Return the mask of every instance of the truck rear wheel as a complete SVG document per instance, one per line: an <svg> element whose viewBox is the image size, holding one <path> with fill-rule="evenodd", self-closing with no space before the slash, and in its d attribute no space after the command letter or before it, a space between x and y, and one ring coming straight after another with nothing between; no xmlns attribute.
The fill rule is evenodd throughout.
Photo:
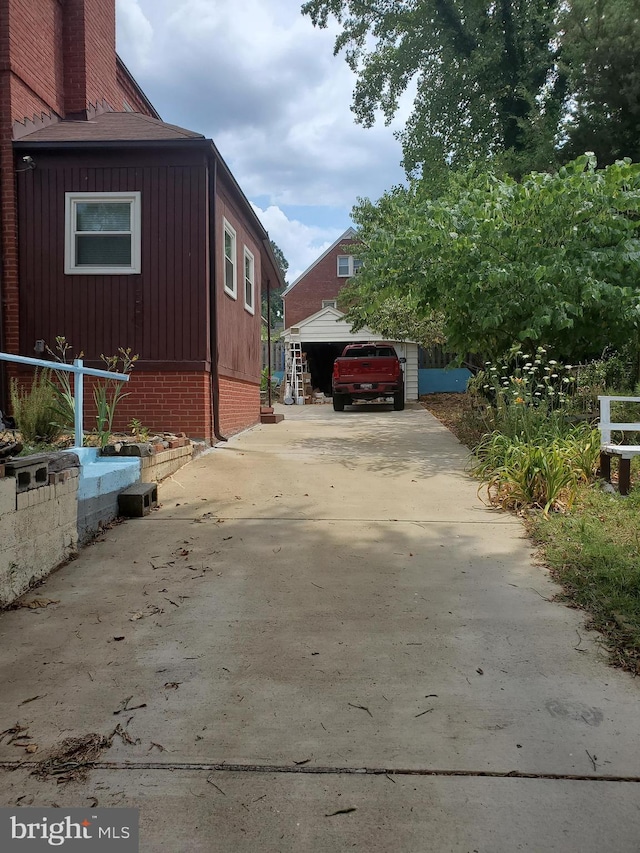
<svg viewBox="0 0 640 853"><path fill-rule="evenodd" d="M345 405L345 396L341 394L335 393L333 395L333 407L334 411L338 411L339 412L344 411Z"/></svg>
<svg viewBox="0 0 640 853"><path fill-rule="evenodd" d="M394 411L403 411L405 407L404 393L404 389L402 389L393 395L393 405Z"/></svg>

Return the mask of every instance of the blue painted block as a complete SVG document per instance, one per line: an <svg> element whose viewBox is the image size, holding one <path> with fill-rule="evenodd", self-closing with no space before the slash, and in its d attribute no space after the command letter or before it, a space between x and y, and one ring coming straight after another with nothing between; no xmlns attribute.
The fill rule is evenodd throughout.
<svg viewBox="0 0 640 853"><path fill-rule="evenodd" d="M139 480L141 471L141 462L139 457L101 457L97 448L74 448L74 452L79 456L81 468L80 473L78 495L79 501L101 497L113 492L118 493Z"/></svg>

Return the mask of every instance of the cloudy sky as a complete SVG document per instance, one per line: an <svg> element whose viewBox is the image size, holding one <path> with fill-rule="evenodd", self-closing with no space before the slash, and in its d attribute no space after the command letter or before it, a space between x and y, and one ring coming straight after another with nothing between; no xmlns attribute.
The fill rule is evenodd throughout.
<svg viewBox="0 0 640 853"><path fill-rule="evenodd" d="M334 31L316 30L300 12L301 0L117 0L118 52L164 120L195 130L213 139L273 239L281 247L290 264L290 282L350 226L350 211L358 197L378 198L383 191L403 180L400 147L392 135L397 124L387 128L381 121L368 131L355 124L350 108L354 79L342 57L333 57Z"/></svg>

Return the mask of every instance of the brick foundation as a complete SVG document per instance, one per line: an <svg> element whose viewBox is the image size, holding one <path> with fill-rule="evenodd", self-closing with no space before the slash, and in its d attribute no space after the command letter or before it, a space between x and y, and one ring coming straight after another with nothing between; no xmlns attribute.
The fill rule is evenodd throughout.
<svg viewBox="0 0 640 853"><path fill-rule="evenodd" d="M134 417L145 427L154 432L184 432L191 438L211 441L212 433L210 378L208 373L200 372L185 373L176 371L156 372L134 370L124 390L127 395L118 403L114 425L114 432L130 433L129 425ZM85 397L84 414L84 428L87 433L96 427L96 410L93 393L93 385L100 380L85 376L84 393ZM22 388L30 389L35 371L8 364L8 373L18 379Z"/></svg>
<svg viewBox="0 0 640 853"><path fill-rule="evenodd" d="M202 372L151 372L134 369L126 389L128 395L119 404L114 428L118 431L128 431L128 425L134 417L152 431L167 432L185 432L189 437L210 440L212 432L210 381L209 374ZM85 381L85 424L87 428L95 425L95 408L92 389L92 379L88 376Z"/></svg>
<svg viewBox="0 0 640 853"><path fill-rule="evenodd" d="M259 385L222 376L219 380L220 398L220 428L223 435L227 437L260 422L260 404Z"/></svg>

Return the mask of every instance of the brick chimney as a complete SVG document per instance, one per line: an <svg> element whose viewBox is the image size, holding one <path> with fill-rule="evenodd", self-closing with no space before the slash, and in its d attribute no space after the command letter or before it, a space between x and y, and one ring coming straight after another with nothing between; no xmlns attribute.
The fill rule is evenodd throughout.
<svg viewBox="0 0 640 853"><path fill-rule="evenodd" d="M63 0L64 102L65 117L86 118L88 109L105 101L112 110L122 110L122 98L119 94L116 79L116 45L115 0Z"/></svg>

